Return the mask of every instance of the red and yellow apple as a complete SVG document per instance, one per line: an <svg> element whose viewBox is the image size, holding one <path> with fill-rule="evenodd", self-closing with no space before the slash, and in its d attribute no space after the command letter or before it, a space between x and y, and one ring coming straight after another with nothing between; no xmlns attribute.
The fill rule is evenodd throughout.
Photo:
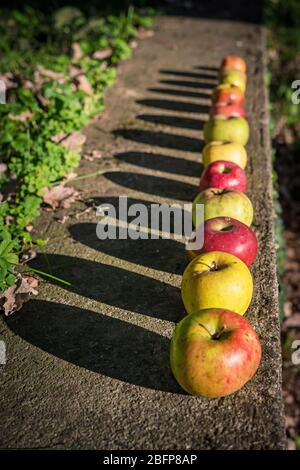
<svg viewBox="0 0 300 470"><path fill-rule="evenodd" d="M254 375L258 368L261 360L261 346L258 338L252 327L246 319L229 310L212 308L201 310L185 317L177 325L173 334L170 347L170 361L171 369L175 378L181 387L190 394L210 398L215 398L229 395L235 392L245 385Z"/></svg>
<svg viewBox="0 0 300 470"><path fill-rule="evenodd" d="M235 163L244 169L247 163L247 153L244 146L240 144L226 141L212 141L205 146L202 152L202 162L204 166L206 166L215 161L222 160L231 161Z"/></svg>
<svg viewBox="0 0 300 470"><path fill-rule="evenodd" d="M217 116L212 118L211 118L205 123L203 131L205 143L208 143L212 141L228 141L238 143L242 145L246 145L248 141L249 137L249 126L247 121L242 117L231 117Z"/></svg>
<svg viewBox="0 0 300 470"><path fill-rule="evenodd" d="M225 56L221 64L221 68L224 69L229 69L238 70L246 74L246 62L239 56L231 55Z"/></svg>
<svg viewBox="0 0 300 470"><path fill-rule="evenodd" d="M227 104L217 104L213 105L210 112L210 116L216 116L220 115L226 117L245 117L246 114L244 109L241 105Z"/></svg>
<svg viewBox="0 0 300 470"><path fill-rule="evenodd" d="M223 160L219 160L211 163L210 165L206 167L202 174L200 181L199 188L199 192L208 188L224 188L233 189L238 191L245 192L247 185L247 180L246 175L243 169L238 165L232 162L227 161Z"/></svg>
<svg viewBox="0 0 300 470"><path fill-rule="evenodd" d="M249 267L253 264L257 255L258 247L257 237L251 228L239 221L230 217L217 217L205 221L203 227L198 227L195 234L197 240L197 231L203 229L204 244L200 250L187 250L188 259L192 259L200 254L215 251L220 251L232 254L240 259Z"/></svg>
<svg viewBox="0 0 300 470"><path fill-rule="evenodd" d="M212 98L213 104L220 104L227 105L229 104L242 105L244 101L244 94L241 88L227 84L220 84L213 90Z"/></svg>
<svg viewBox="0 0 300 470"><path fill-rule="evenodd" d="M183 274L181 288L181 295L187 314L193 313L201 309L210 308L223 308L231 310L241 315L245 313L248 308L252 298L253 288L253 283L251 274L245 263L235 256L229 253L218 251L214 251L201 254L194 258L187 266Z"/></svg>
<svg viewBox="0 0 300 470"><path fill-rule="evenodd" d="M249 198L243 193L235 190L227 189L209 188L199 193L193 201L192 212L193 222L196 229L202 221L197 221L197 204L204 204L204 220L211 219L217 217L231 217L249 226L251 225L253 218L253 207Z"/></svg>

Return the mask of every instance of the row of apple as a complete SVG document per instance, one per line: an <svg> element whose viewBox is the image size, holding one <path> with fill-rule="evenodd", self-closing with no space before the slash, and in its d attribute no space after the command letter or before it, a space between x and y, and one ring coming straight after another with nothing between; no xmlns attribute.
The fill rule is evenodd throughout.
<svg viewBox="0 0 300 470"><path fill-rule="evenodd" d="M229 395L239 389L253 377L260 363L261 357L261 347L258 337L249 322L243 317L251 302L253 290L253 281L249 268L256 258L258 247L256 236L251 227L253 216L253 206L246 194L247 180L244 169L247 163L247 153L245 147L249 137L249 128L243 105L247 79L245 60L236 56L226 56L222 62L219 77L219 84L213 92L213 103L209 118L204 127L205 146L203 150L203 159L204 170L200 180L199 192L193 203L193 222L197 241L200 230L204 232L204 241L201 248L187 251L191 260L184 272L181 287L182 298L187 314L176 326L171 342L170 358L172 373L183 389L192 394L211 398ZM204 205L204 223L198 220L198 204Z"/></svg>

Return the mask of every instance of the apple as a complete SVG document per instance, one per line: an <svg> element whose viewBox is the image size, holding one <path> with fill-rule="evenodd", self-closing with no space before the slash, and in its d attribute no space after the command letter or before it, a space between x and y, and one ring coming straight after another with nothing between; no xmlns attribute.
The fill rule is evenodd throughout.
<svg viewBox="0 0 300 470"><path fill-rule="evenodd" d="M246 150L244 146L240 144L226 141L212 141L206 145L203 149L202 154L202 162L204 166L206 166L215 161L222 160L231 161L239 165L243 170L246 166L247 162L247 154Z"/></svg>
<svg viewBox="0 0 300 470"><path fill-rule="evenodd" d="M224 69L229 69L238 70L246 74L246 64L244 60L241 57L233 55L229 55L225 57L224 58L221 64L221 68Z"/></svg>
<svg viewBox="0 0 300 470"><path fill-rule="evenodd" d="M223 70L221 74L220 84L227 84L238 87L242 90L243 93L245 93L246 87L246 81L245 76L241 74L238 70Z"/></svg>
<svg viewBox="0 0 300 470"><path fill-rule="evenodd" d="M254 375L260 364L262 351L258 337L252 327L246 319L229 310L213 308L199 311L185 317L178 323L173 334L170 347L170 361L171 369L175 378L181 387L190 394L210 398L215 398L229 395L235 392L245 385Z"/></svg>
<svg viewBox="0 0 300 470"><path fill-rule="evenodd" d="M212 99L213 103L224 104L224 105L231 104L242 105L244 101L244 94L241 88L227 84L219 84L213 91L212 95Z"/></svg>
<svg viewBox="0 0 300 470"><path fill-rule="evenodd" d="M212 106L210 113L211 116L215 116L220 115L226 117L245 117L246 114L244 109L241 105L227 104L216 104Z"/></svg>
<svg viewBox="0 0 300 470"><path fill-rule="evenodd" d="M238 191L245 192L247 184L246 174L242 168L236 164L228 161L221 160L213 162L205 168L200 180L199 190L201 191L208 188L225 188L234 189Z"/></svg>
<svg viewBox="0 0 300 470"><path fill-rule="evenodd" d="M187 313L190 314L205 308L223 308L231 310L241 315L245 313L248 308L252 298L253 284L251 273L245 263L235 256L227 252L215 251L199 254L187 266L183 274L181 288L181 295Z"/></svg>
<svg viewBox="0 0 300 470"><path fill-rule="evenodd" d="M194 199L192 209L192 215L195 228L199 227L199 221L196 220L197 208L197 204L204 204L204 220L206 220L222 216L227 217L231 217L249 226L251 225L253 218L253 207L249 198L242 192L230 189L209 188L199 193Z"/></svg>
<svg viewBox="0 0 300 470"><path fill-rule="evenodd" d="M248 141L249 137L249 126L246 120L242 117L231 117L227 118L222 116L217 116L212 118L211 118L205 123L203 131L204 131L204 139L206 143L213 141L218 141L223 140L238 143L242 145L246 145Z"/></svg>
<svg viewBox="0 0 300 470"><path fill-rule="evenodd" d="M243 223L230 217L215 217L204 222L203 232L204 234L204 246L199 250L187 250L188 257L192 259L200 254L213 251L220 251L229 253L239 258L249 267L253 264L257 255L258 248L258 244L256 236L252 229ZM202 230L199 226L197 230Z"/></svg>

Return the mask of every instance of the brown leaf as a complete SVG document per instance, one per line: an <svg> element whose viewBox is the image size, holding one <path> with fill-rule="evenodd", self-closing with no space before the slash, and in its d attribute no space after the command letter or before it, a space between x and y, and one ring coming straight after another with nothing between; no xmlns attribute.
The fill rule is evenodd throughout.
<svg viewBox="0 0 300 470"><path fill-rule="evenodd" d="M94 59L103 60L108 58L112 55L113 51L111 48L107 48L102 50L96 51L92 54L92 56Z"/></svg>
<svg viewBox="0 0 300 470"><path fill-rule="evenodd" d="M11 113L8 114L8 116L11 120L23 122L30 120L32 118L33 114L31 111L27 110L17 115L15 115Z"/></svg>
<svg viewBox="0 0 300 470"><path fill-rule="evenodd" d="M36 289L38 286L38 280L31 276L22 276L20 273L17 277L17 280L15 284L4 291L0 299L1 304L1 308L4 310L4 314L7 316L11 314L16 311L20 310L24 303L28 301L32 295L37 295L38 293Z"/></svg>
<svg viewBox="0 0 300 470"><path fill-rule="evenodd" d="M18 84L16 78L12 72L5 72L7 73L0 74L0 80L5 83L5 86L6 90L19 87L18 86Z"/></svg>
<svg viewBox="0 0 300 470"><path fill-rule="evenodd" d="M72 45L72 61L76 62L77 61L81 58L84 54L79 44L80 43L74 42Z"/></svg>
<svg viewBox="0 0 300 470"><path fill-rule="evenodd" d="M69 181L77 177L78 176L77 173L73 172L69 172L71 173L66 174L62 181L62 184L66 184Z"/></svg>
<svg viewBox="0 0 300 470"><path fill-rule="evenodd" d="M138 46L138 42L136 40L132 40L130 43L130 47L133 49L136 49Z"/></svg>
<svg viewBox="0 0 300 470"><path fill-rule="evenodd" d="M83 74L83 72L81 68L80 67L72 66L74 65L70 66L69 71L71 79L72 78L74 78L82 74Z"/></svg>
<svg viewBox="0 0 300 470"><path fill-rule="evenodd" d="M1 174L5 173L7 169L7 165L3 163L0 163L0 174Z"/></svg>
<svg viewBox="0 0 300 470"><path fill-rule="evenodd" d="M89 95L91 95L93 94L93 90L87 78L84 74L79 74L81 75L76 76L74 80L76 85L77 89L82 91Z"/></svg>
<svg viewBox="0 0 300 470"><path fill-rule="evenodd" d="M61 141L61 144L69 150L74 152L76 153L80 153L83 146L86 140L86 136L80 132L73 132L75 133L69 135Z"/></svg>
<svg viewBox="0 0 300 470"><path fill-rule="evenodd" d="M137 32L136 36L138 39L142 39L152 37L154 35L154 31L152 30L148 30L142 27L140 27Z"/></svg>
<svg viewBox="0 0 300 470"><path fill-rule="evenodd" d="M60 131L59 133L51 137L51 141L52 141L56 143L60 143L65 137L66 139L67 134L64 131Z"/></svg>
<svg viewBox="0 0 300 470"><path fill-rule="evenodd" d="M54 209L59 208L69 208L72 203L75 202L78 197L79 193L75 189L71 187L65 187L62 183L50 189L46 188L44 190L44 194L43 201Z"/></svg>
<svg viewBox="0 0 300 470"><path fill-rule="evenodd" d="M84 155L83 158L88 161L95 161L93 160L98 159L102 158L102 152L98 150L94 150Z"/></svg>
<svg viewBox="0 0 300 470"><path fill-rule="evenodd" d="M53 80L55 80L61 83L63 82L65 78L63 73L54 71L46 68L40 65L39 64L36 68L35 73L37 76L39 75L47 78Z"/></svg>
<svg viewBox="0 0 300 470"><path fill-rule="evenodd" d="M35 258L36 258L37 254L38 253L34 250L30 249L21 254L20 260L20 264L24 264Z"/></svg>

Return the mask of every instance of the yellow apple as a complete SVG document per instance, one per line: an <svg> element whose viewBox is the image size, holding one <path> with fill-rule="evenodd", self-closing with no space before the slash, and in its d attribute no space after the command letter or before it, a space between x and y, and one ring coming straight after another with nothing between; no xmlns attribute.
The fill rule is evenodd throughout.
<svg viewBox="0 0 300 470"><path fill-rule="evenodd" d="M216 308L220 308L230 310L241 315L245 313L248 308L252 298L253 284L251 273L245 263L235 256L226 252L212 251L198 256L191 261L186 268L183 275L181 289L182 299L186 310L188 314L194 313L201 309Z"/></svg>
<svg viewBox="0 0 300 470"><path fill-rule="evenodd" d="M205 146L202 152L202 162L205 167L209 165L210 163L221 160L230 161L235 163L239 165L243 170L246 166L247 162L247 153L245 147L241 144L228 141L212 141Z"/></svg>

